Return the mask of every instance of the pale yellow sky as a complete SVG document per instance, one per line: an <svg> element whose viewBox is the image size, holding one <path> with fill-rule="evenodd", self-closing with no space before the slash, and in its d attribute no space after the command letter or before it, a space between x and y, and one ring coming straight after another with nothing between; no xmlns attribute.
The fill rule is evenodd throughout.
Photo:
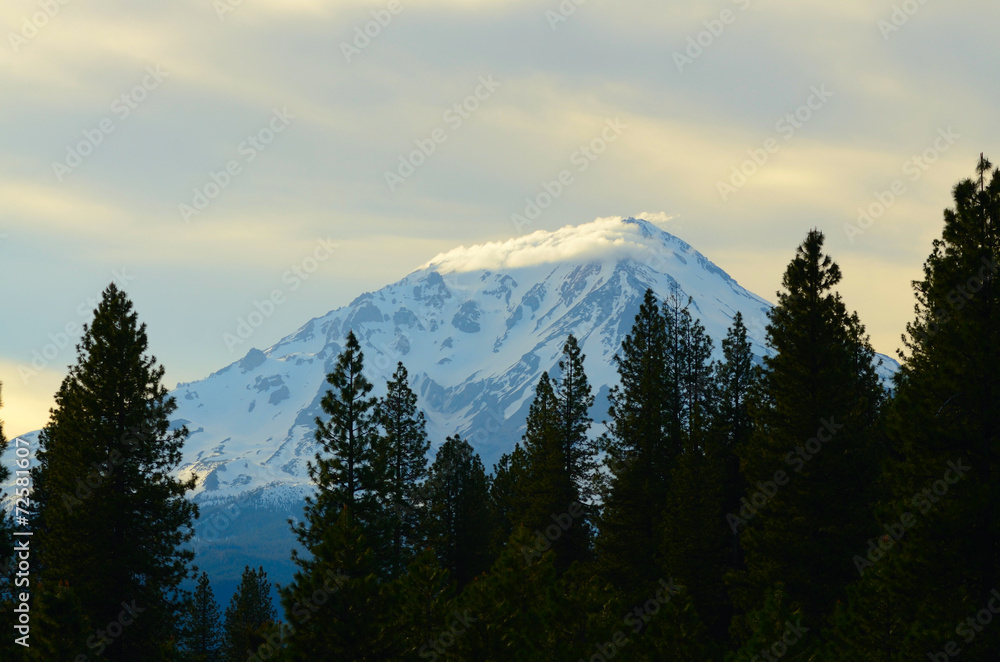
<svg viewBox="0 0 1000 662"><path fill-rule="evenodd" d="M893 355L914 303L910 286L939 231L954 183L972 174L979 153L1000 154L991 127L997 95L988 66L999 48L990 30L1000 18L996 2L926 3L911 15L894 15L892 0L804 3L791 0L722 0L718 3L590 0L584 4L536 1L183 0L146 6L120 0L70 1L49 17L35 0L11 0L0 7L0 90L0 293L5 322L0 328L0 374L7 436L40 427L74 352L68 345L30 364L70 326L86 322L87 305L112 278L122 278L149 330L153 351L166 366L168 384L197 379L235 360L221 336L324 238L339 248L254 335L253 345L265 348L309 319L401 277L445 249L611 216L656 210L674 217L668 227L757 294L772 301L785 265L809 228L820 227L845 274L842 291L849 306L858 310L878 351ZM510 219L565 168L573 168L577 178L529 229ZM573 156L598 138L610 120L628 127L581 171ZM844 224L857 222L860 207L877 213L864 233L850 237ZM422 161L393 188L385 173L400 174L414 160Z"/></svg>

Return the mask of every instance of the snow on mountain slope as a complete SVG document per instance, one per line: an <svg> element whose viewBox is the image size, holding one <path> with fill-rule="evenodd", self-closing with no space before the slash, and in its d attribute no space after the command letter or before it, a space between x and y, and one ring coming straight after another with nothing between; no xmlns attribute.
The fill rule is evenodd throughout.
<svg viewBox="0 0 1000 662"><path fill-rule="evenodd" d="M313 320L268 349L252 349L240 360L198 382L178 385L174 393L179 405L174 419L190 428L182 474L198 473L197 500L227 498L261 487L288 486L305 493L309 488L305 464L315 454L314 423L330 372L350 329L360 338L367 374L379 394L400 360L406 365L429 422L429 432L436 445L455 432L469 438L489 466L516 441L536 382L542 372L555 369L566 336L576 334L587 357L585 366L594 388L605 393L616 379L612 359L629 330L647 287L664 296L675 289L683 297L691 296L693 312L718 344L738 310L744 313L759 353L768 302L747 291L689 245L645 220L612 218L550 232L538 232L511 241L457 249L439 256L396 283L358 297L350 305Z"/></svg>
<svg viewBox="0 0 1000 662"><path fill-rule="evenodd" d="M742 312L757 354L762 357L768 302L745 289L688 244L646 220L609 218L550 232L540 231L512 240L456 249L438 256L399 281L312 320L270 348L250 348L241 359L199 381L179 384L173 392L178 404L173 422L190 430L179 475L198 474L194 498L202 508L195 544L202 567L224 583L216 590L222 599L237 581L243 564L264 564L273 578L283 582L292 574L287 555L294 542L285 520L300 513L304 496L312 491L305 464L315 455L314 424L330 373L350 329L356 332L364 352L366 374L380 396L398 361L404 362L427 418L433 446L456 432L472 442L488 468L520 438L534 386L543 371L555 371L567 335L576 335L586 355L585 369L598 397L592 414L598 432L607 411L607 391L616 381L613 358L631 327L647 287L663 298L673 292L691 300L692 313L702 322L718 348L737 310ZM895 372L896 362L883 356L883 377Z"/></svg>

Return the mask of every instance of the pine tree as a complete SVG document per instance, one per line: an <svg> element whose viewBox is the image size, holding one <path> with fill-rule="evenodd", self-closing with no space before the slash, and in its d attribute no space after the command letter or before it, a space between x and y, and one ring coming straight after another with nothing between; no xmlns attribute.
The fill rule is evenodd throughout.
<svg viewBox="0 0 1000 662"><path fill-rule="evenodd" d="M501 456L494 468L492 479L490 483L490 513L494 527L491 539L491 558L498 558L516 527L525 526L524 514L527 510L527 497L523 488L530 482L527 476L528 468L528 456L519 441L512 451Z"/></svg>
<svg viewBox="0 0 1000 662"><path fill-rule="evenodd" d="M908 353L895 381L896 391L887 426L892 455L884 480L892 486L891 504L882 514L882 530L874 529L868 535L881 534L909 513L912 522L901 541L885 552L886 558L864 572L866 579L884 574L879 596L866 595L874 604L861 611L859 619L880 618L878 597L892 605L894 620L889 643L899 652L895 659L920 659L930 651L939 652L948 641L957 641L963 659L993 659L1000 648L1000 631L995 626L971 629L967 622L993 601L1000 582L1000 524L994 511L1000 495L998 434L1000 430L1000 358L996 350L1000 340L1000 288L997 284L1000 255L1000 174L981 156L976 179L960 181L953 190L954 207L944 212L944 227L924 265L923 279L914 282L916 315L903 339Z"/></svg>
<svg viewBox="0 0 1000 662"><path fill-rule="evenodd" d="M382 450L388 455L381 460L386 468L386 483L381 490L385 508L391 519L391 554L388 565L389 577L399 577L413 557L422 537L421 522L423 506L419 488L427 476L427 453L430 445L426 435L424 413L417 410L417 397L409 387L407 370L400 362L393 377L388 383L386 396L379 401L377 408L377 418L384 432Z"/></svg>
<svg viewBox="0 0 1000 662"><path fill-rule="evenodd" d="M438 450L430 472L427 509L428 517L429 544L438 554L443 567L448 571L460 588L488 567L492 527L489 517L489 492L487 478L480 459L469 443L456 436L447 438Z"/></svg>
<svg viewBox="0 0 1000 662"><path fill-rule="evenodd" d="M658 576L662 499L668 488L670 471L679 449L668 428L675 414L678 397L667 369L666 356L667 336L659 306L652 291L647 290L631 332L624 341L620 353L614 356L621 382L610 393L608 433L601 439L610 476L603 495L603 507L597 544L600 566L606 579L616 586L637 587L651 576Z"/></svg>
<svg viewBox="0 0 1000 662"><path fill-rule="evenodd" d="M389 589L392 593L391 599L395 605L391 615L390 630L397 640L396 649L402 659L441 659L450 638L441 639L441 635L447 631L447 624L452 613L455 588L447 571L440 566L433 550L427 547L415 556L404 574L397 579Z"/></svg>
<svg viewBox="0 0 1000 662"><path fill-rule="evenodd" d="M778 581L784 582L789 599L817 620L829 613L836 599L842 599L847 585L858 575L851 559L864 545L873 525L872 509L880 460L873 439L885 394L873 365L874 354L856 315L848 313L839 295L831 291L841 279L840 269L823 251L823 234L815 230L810 231L785 273L777 307L772 308L766 336L775 354L764 359L760 401L754 409L754 434L742 453L749 487L745 507L728 517L732 525L742 527L750 593L737 597L741 607L753 607L754 597Z"/></svg>
<svg viewBox="0 0 1000 662"><path fill-rule="evenodd" d="M714 412L716 388L711 360L712 342L701 323L693 318L689 309L692 302L690 297L685 301L680 292L674 289L665 301L662 310L667 341L665 350L666 374L672 383L667 392L677 403L668 410L668 426L678 455L690 448L704 453L709 423Z"/></svg>
<svg viewBox="0 0 1000 662"><path fill-rule="evenodd" d="M591 548L591 533L585 497L590 497L596 465L592 445L587 436L590 424L589 409L594 401L582 366L583 356L574 337L570 336L564 347L564 357L559 363L563 376L554 386L547 373L542 374L536 387L535 397L529 408L524 443L526 466L513 490L524 498L519 499L521 508L513 517L539 538L548 538L543 544L555 547L557 572L561 575L573 562L589 560ZM558 530L558 535L546 533L554 525Z"/></svg>
<svg viewBox="0 0 1000 662"><path fill-rule="evenodd" d="M254 655L260 646L265 643L265 632L275 621L276 615L271 596L271 585L262 566L255 570L246 565L241 577L241 581L225 612L223 650L223 659L227 662L243 662Z"/></svg>
<svg viewBox="0 0 1000 662"><path fill-rule="evenodd" d="M185 645L186 653L192 662L213 662L219 658L222 645L222 624L219 606L215 600L207 573L203 572L198 580L197 587L194 593L188 618L188 626L185 638Z"/></svg>
<svg viewBox="0 0 1000 662"><path fill-rule="evenodd" d="M46 662L53 660L71 660L97 658L114 650L114 639L108 635L106 623L98 630L86 620L78 595L64 581L57 585L45 586L38 584L32 589L33 594L30 647L25 649L20 646L13 646L17 653L3 659L25 659Z"/></svg>
<svg viewBox="0 0 1000 662"><path fill-rule="evenodd" d="M570 334L564 346L562 358L559 362L560 377L554 386L557 410L558 471L556 475L559 491L549 516L565 517L569 513L573 518L568 528L555 543L557 569L561 574L571 563L589 561L591 557L593 516L589 505L594 496L597 448L589 439L589 432L592 421L590 410L594 403L594 397L583 367L585 357L574 336Z"/></svg>
<svg viewBox="0 0 1000 662"><path fill-rule="evenodd" d="M450 624L455 639L453 659L492 662L558 659L562 646L553 636L553 626L559 616L556 592L557 582L553 554L548 552L539 559L530 559L521 551L533 543L533 536L526 528L518 527L498 559L485 575L479 577L463 591L454 620Z"/></svg>
<svg viewBox="0 0 1000 662"><path fill-rule="evenodd" d="M317 494L307 499L304 521L292 526L307 554L292 550L293 562L299 567L291 584L282 590L282 601L292 629L287 639L291 659L313 659L342 651L344 659L378 659L386 645L381 630L383 621L364 609L382 610L382 597L378 578L387 574L392 549L389 539L393 521L386 506L389 454L386 439L378 434L376 400L369 395L373 387L363 375L363 355L352 331L333 371L326 378L332 387L320 402L330 421L317 418L316 437L322 448L309 468L310 477L317 483ZM320 609L315 595L331 601ZM404 409L408 400L400 388Z"/></svg>
<svg viewBox="0 0 1000 662"><path fill-rule="evenodd" d="M531 531L545 528L550 522L550 514L564 510L569 504L562 502L565 491L562 467L559 404L549 375L546 371L540 376L526 421L526 430L522 440L525 456L525 469L514 489L523 496L520 510L513 514L518 523Z"/></svg>
<svg viewBox="0 0 1000 662"><path fill-rule="evenodd" d="M909 659L901 654L901 643L909 638L910 627L899 618L900 613L891 590L887 590L894 576L899 575L893 567L898 564L898 555L891 558L880 560L878 564L866 570L861 580L847 588L847 598L837 604L830 619L830 625L818 659L827 662L839 662L843 660L854 660L868 662L887 662Z"/></svg>
<svg viewBox="0 0 1000 662"><path fill-rule="evenodd" d="M184 595L178 585L191 574L192 551L182 547L192 536L191 524L198 508L184 497L196 480L179 481L169 474L181 462L181 449L188 430L170 427L170 415L177 406L161 383L164 371L148 353L146 327L139 324L128 297L113 284L107 288L77 348L77 361L60 387L50 421L42 433L33 480L38 515L34 526L39 575L46 586L68 582L79 601L84 619L95 627L122 631L108 643L104 656L110 660L160 660L163 645L177 634L176 627L183 616Z"/></svg>
<svg viewBox="0 0 1000 662"><path fill-rule="evenodd" d="M369 538L374 537L380 560L385 558L384 534L386 523L382 506L376 499L376 487L383 487L385 454L381 452L375 412L376 399L370 396L373 386L364 375L363 354L355 334L350 332L343 352L339 355L335 368L326 378L331 387L320 401L322 409L329 419L316 418L316 439L322 448L308 466L309 477L317 484L317 494L306 498L304 521L292 526L302 545L309 551L319 542L323 529L339 517L344 507L349 510L354 521L364 528ZM292 557L298 562L297 552Z"/></svg>
<svg viewBox="0 0 1000 662"><path fill-rule="evenodd" d="M759 372L754 363L753 353L741 312L736 312L726 338L722 340L723 361L717 363L715 367L718 393L712 430L717 442L716 447L721 456L724 492L724 506L726 514L739 511L739 499L746 494L746 481L740 466L739 458L750 439L753 431L753 421L750 410L751 401L758 387ZM732 537L730 566L735 569L742 566L742 554L739 544L740 527L731 529Z"/></svg>
<svg viewBox="0 0 1000 662"><path fill-rule="evenodd" d="M670 471L668 488L662 498L661 562L664 570L687 587L692 610L710 627L714 636L723 636L731 617L724 580L728 557L725 517L723 451L711 429L717 403L717 387L711 359L712 343L703 326L690 313L690 298L685 301L675 290L667 299L662 310L668 340L666 350L667 374L672 377L678 405L670 414L668 426L679 450Z"/></svg>
<svg viewBox="0 0 1000 662"><path fill-rule="evenodd" d="M731 658L732 662L753 662L764 659L782 659L790 662L812 660L820 635L817 628L807 626L808 619L802 609L794 607L782 583L778 582L763 592L764 598L759 608L755 609L746 616L749 638ZM837 658L841 660L846 660L851 658Z"/></svg>
<svg viewBox="0 0 1000 662"><path fill-rule="evenodd" d="M657 607L652 605L664 594L658 591L643 602L630 606L627 623L633 626L627 631L629 639L625 649L629 659L646 660L716 660L721 658L722 647L709 634L696 609L690 593L685 587L672 587L675 591L666 602ZM662 583L654 588L662 588Z"/></svg>
<svg viewBox="0 0 1000 662"><path fill-rule="evenodd" d="M287 637L287 657L292 660L353 660L358 662L397 659L395 633L390 630L395 607L386 597L378 579L379 566L360 526L354 522L349 509L344 508L334 522L318 531L319 541L313 548L312 559L297 558L299 568L291 584L282 588L282 603L291 629Z"/></svg>

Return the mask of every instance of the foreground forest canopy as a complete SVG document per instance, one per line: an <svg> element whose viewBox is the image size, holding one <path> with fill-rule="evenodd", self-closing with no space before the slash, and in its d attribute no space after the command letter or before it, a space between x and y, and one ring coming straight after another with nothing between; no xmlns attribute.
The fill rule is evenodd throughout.
<svg viewBox="0 0 1000 662"><path fill-rule="evenodd" d="M302 548L288 551L299 569L275 606L264 568L247 568L233 602L222 610L189 545L198 508L184 497L195 483L172 478L188 431L168 425L175 404L161 383L164 370L148 352L146 333L125 293L109 285L77 349L77 360L59 390L30 473L30 518L6 521L0 533L3 636L0 658L70 661L237 660L695 661L996 660L1000 645L1000 546L996 436L1000 425L1000 173L982 158L975 178L960 182L915 290L915 316L903 336L902 366L890 392L883 387L864 327L835 290L842 276L817 229L809 232L787 266L766 333L771 356L755 360L739 313L721 344L722 360L712 361L712 342L679 291L662 300L648 293L616 360L620 380L598 425L590 418L594 400L577 338L567 337L557 377L543 374L536 387L523 439L487 473L474 448L456 435L440 443L432 457L418 400L400 363L382 398L373 398L359 344L352 332L331 374L315 434L319 449L309 471L318 488L293 528ZM14 550L30 530L30 582ZM29 605L30 637L17 627L25 622L21 605Z"/></svg>

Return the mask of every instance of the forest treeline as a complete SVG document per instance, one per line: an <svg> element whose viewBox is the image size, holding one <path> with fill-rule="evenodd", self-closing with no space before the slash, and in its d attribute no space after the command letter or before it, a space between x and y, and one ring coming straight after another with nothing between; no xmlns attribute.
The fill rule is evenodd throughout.
<svg viewBox="0 0 1000 662"><path fill-rule="evenodd" d="M961 181L918 281L913 319L903 335L902 366L886 389L864 327L836 291L842 272L825 250L823 233L811 230L788 263L766 331L767 356L755 359L742 317L735 312L719 358L689 302L675 292L660 300L649 290L615 359L619 379L601 423L591 420L594 398L578 339L567 337L557 369L536 383L523 439L487 473L473 446L455 434L433 452L406 368L400 363L380 398L373 397L360 345L352 331L330 374L315 433L318 449L308 473L317 486L301 517L289 521L301 547L289 552L298 569L274 606L264 568L248 569L224 614L204 573L198 574L190 544L197 507L185 498L195 480L173 477L188 430L168 425L174 406L131 303L113 284L105 290L39 440L28 523L6 522L0 533L3 566L1 659L75 660L417 660L602 662L607 660L832 661L996 660L1000 645L1000 550L996 437L1000 423L1000 173L981 157L976 178ZM30 584L20 584L13 531L30 530ZM19 593L30 590L31 648L16 645Z"/></svg>

